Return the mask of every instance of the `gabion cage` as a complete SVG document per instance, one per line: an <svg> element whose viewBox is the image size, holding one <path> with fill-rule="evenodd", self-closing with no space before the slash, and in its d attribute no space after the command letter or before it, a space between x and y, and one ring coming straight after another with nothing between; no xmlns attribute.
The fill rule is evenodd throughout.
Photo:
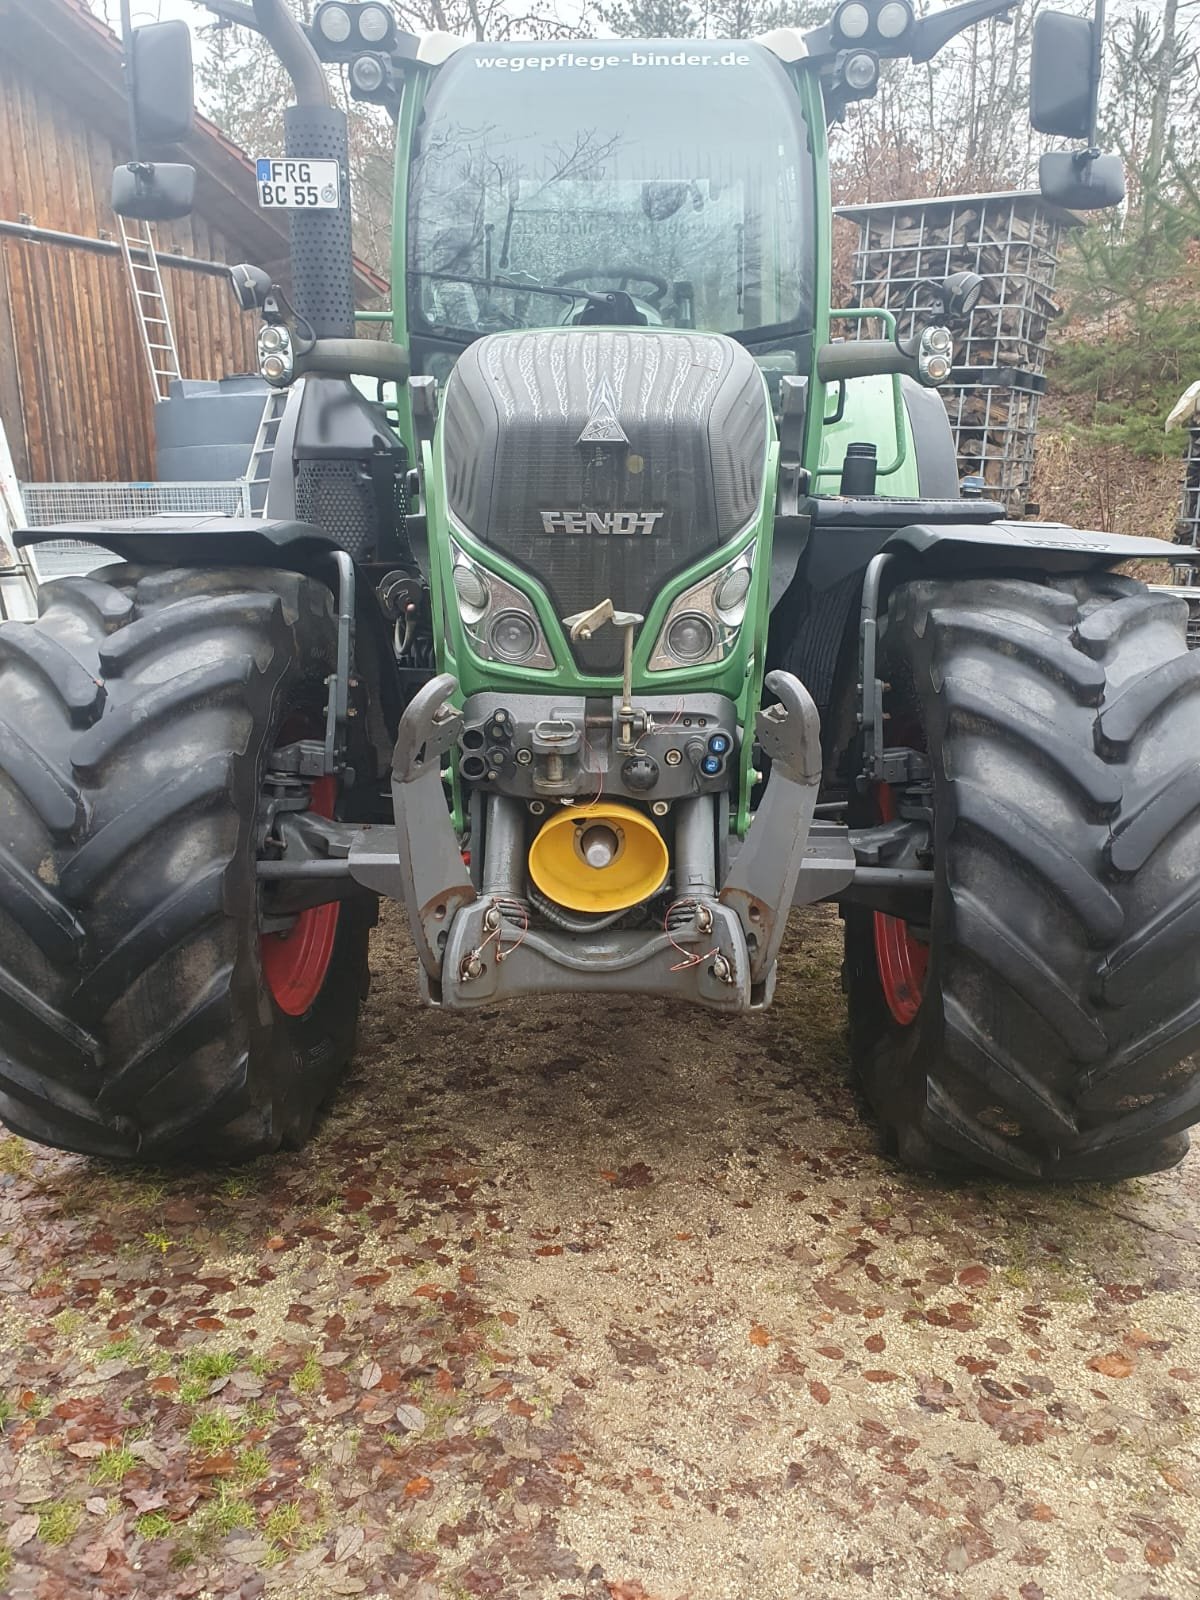
<svg viewBox="0 0 1200 1600"><path fill-rule="evenodd" d="M1200 550L1200 416L1193 415L1187 431L1187 443L1184 455L1184 470L1181 488L1181 506L1176 532L1176 543ZM1200 585L1200 575L1191 563L1176 568L1176 582L1187 585Z"/></svg>
<svg viewBox="0 0 1200 1600"><path fill-rule="evenodd" d="M980 475L1013 515L1024 514L1031 480L1039 398L1043 390L1049 324L1059 312L1053 294L1063 231L1079 223L1072 214L1048 203L1036 191L944 197L839 208L838 214L856 224L860 234L854 257L854 305L891 309L904 336L912 334L916 311L906 306L918 281L964 270L983 276L985 289L964 328L955 328L956 365L948 383L940 387L954 434L962 475ZM858 322L852 336L865 336L867 330Z"/></svg>
<svg viewBox="0 0 1200 1600"><path fill-rule="evenodd" d="M249 491L245 480L222 482L158 483L58 483L24 484L20 487L29 528L76 522L96 522L170 514L249 516ZM75 540L52 540L27 548L27 556L39 583L58 577L83 575L114 559L110 551Z"/></svg>

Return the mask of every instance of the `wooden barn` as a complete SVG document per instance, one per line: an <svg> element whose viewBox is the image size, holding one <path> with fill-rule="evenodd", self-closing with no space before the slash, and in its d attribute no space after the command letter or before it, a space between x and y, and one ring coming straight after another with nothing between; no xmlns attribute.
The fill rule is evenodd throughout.
<svg viewBox="0 0 1200 1600"><path fill-rule="evenodd" d="M109 200L113 167L130 158L119 40L80 0L0 0L0 412L19 478L26 481L137 481L154 476L154 389L140 339L128 277ZM220 264L253 261L287 284L287 218L262 212L256 205L252 163L212 124L200 118L180 156L199 170L195 215L155 230L158 249L173 258L161 269L184 377L217 378L254 369L256 322L238 310ZM355 287L363 306L386 304L387 285L360 264Z"/></svg>

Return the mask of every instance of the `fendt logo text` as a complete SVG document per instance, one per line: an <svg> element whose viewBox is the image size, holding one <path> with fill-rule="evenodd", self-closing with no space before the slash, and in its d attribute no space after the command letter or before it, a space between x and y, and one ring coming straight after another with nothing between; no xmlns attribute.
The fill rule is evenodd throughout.
<svg viewBox="0 0 1200 1600"><path fill-rule="evenodd" d="M654 532L656 523L666 514L661 511L639 512L542 511L543 530L546 534L583 536L590 535L623 536L649 535Z"/></svg>

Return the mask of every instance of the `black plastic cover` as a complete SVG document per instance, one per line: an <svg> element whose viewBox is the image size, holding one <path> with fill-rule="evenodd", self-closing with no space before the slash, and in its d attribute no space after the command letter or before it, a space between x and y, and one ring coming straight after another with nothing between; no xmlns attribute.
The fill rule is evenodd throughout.
<svg viewBox="0 0 1200 1600"><path fill-rule="evenodd" d="M328 568L330 555L340 547L321 527L301 522L215 516L164 515L155 517L61 524L17 531L12 537L19 546L62 540L77 540L108 549L124 561L154 564L213 564L231 566L262 566L311 573Z"/></svg>
<svg viewBox="0 0 1200 1600"><path fill-rule="evenodd" d="M763 379L744 348L722 335L583 327L484 337L463 352L446 387L442 408L449 506L453 514L474 536L535 576L548 589L559 616L580 612L611 596L616 609L646 613L664 582L729 539L755 517L762 497L770 414ZM621 635L604 628L573 647L581 670L608 674L621 669ZM576 514L601 513L588 524Z"/></svg>

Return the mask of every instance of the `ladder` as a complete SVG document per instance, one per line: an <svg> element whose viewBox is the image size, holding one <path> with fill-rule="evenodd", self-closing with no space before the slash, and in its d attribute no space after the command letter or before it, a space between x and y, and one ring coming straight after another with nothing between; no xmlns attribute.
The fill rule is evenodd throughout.
<svg viewBox="0 0 1200 1600"><path fill-rule="evenodd" d="M170 382L182 376L174 331L162 281L151 225L145 222L142 234L132 230L126 218L119 217L120 243L129 278L142 343L157 401L168 398Z"/></svg>
<svg viewBox="0 0 1200 1600"><path fill-rule="evenodd" d="M35 585L28 560L15 546L11 537L15 531L26 526L25 512L2 419L0 417L0 621L34 619L38 613Z"/></svg>
<svg viewBox="0 0 1200 1600"><path fill-rule="evenodd" d="M287 406L289 395L287 390L272 389L268 394L253 446L247 470L247 480L251 516L266 517L267 505L274 453L279 431Z"/></svg>

